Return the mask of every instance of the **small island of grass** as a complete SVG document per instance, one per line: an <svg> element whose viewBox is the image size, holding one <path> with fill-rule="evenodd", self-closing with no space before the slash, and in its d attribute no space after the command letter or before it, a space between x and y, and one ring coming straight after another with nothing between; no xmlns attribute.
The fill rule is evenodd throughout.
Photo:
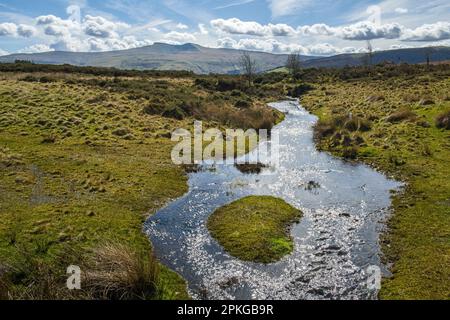
<svg viewBox="0 0 450 320"><path fill-rule="evenodd" d="M266 196L249 196L222 207L215 211L208 220L207 226L212 235L224 248L230 254L242 260L263 263L269 263L277 261L293 251L293 242L289 232L292 224L298 222L302 215L301 211L293 207L282 200L277 198Z"/></svg>

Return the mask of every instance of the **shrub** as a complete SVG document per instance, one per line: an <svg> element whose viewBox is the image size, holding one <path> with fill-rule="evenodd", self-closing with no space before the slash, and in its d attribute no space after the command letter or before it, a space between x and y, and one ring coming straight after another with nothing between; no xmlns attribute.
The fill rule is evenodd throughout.
<svg viewBox="0 0 450 320"><path fill-rule="evenodd" d="M450 110L447 111L439 115L436 119L436 126L443 129L450 130Z"/></svg>
<svg viewBox="0 0 450 320"><path fill-rule="evenodd" d="M204 78L197 78L194 83L197 87L202 88L208 90L214 90L216 87L216 81L209 80Z"/></svg>
<svg viewBox="0 0 450 320"><path fill-rule="evenodd" d="M162 116L167 118L171 118L175 119L180 120L184 119L186 115L185 114L183 110L179 107L171 107L163 111Z"/></svg>
<svg viewBox="0 0 450 320"><path fill-rule="evenodd" d="M227 91L231 91L235 90L240 89L241 86L239 81L231 79L219 79L219 80L216 87L217 90L222 92Z"/></svg>
<svg viewBox="0 0 450 320"><path fill-rule="evenodd" d="M244 109L249 108L253 105L252 104L250 101L246 100L239 100L235 103L235 107L240 109Z"/></svg>
<svg viewBox="0 0 450 320"><path fill-rule="evenodd" d="M310 91L314 89L311 85L307 84L302 84L295 87L291 90L289 92L289 96L298 98Z"/></svg>
<svg viewBox="0 0 450 320"><path fill-rule="evenodd" d="M317 140L333 135L337 129L334 123L326 121L320 121L315 125L314 132L314 138Z"/></svg>
<svg viewBox="0 0 450 320"><path fill-rule="evenodd" d="M356 147L348 147L343 149L342 156L346 159L352 159L352 160L357 158L358 150Z"/></svg>

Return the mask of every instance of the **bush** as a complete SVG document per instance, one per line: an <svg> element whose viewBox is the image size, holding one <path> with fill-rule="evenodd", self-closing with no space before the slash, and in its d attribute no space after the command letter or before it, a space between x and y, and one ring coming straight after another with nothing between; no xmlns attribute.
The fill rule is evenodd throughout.
<svg viewBox="0 0 450 320"><path fill-rule="evenodd" d="M252 103L250 101L246 100L239 100L235 103L235 107L241 109L246 109L251 107L252 105Z"/></svg>
<svg viewBox="0 0 450 320"><path fill-rule="evenodd" d="M450 110L439 115L436 119L436 126L443 129L450 130Z"/></svg>
<svg viewBox="0 0 450 320"><path fill-rule="evenodd" d="M163 111L162 116L168 118L173 118L179 120L181 120L185 118L186 116L185 112L179 107L172 107Z"/></svg>
<svg viewBox="0 0 450 320"><path fill-rule="evenodd" d="M311 85L307 84L302 84L295 87L291 90L289 92L289 96L293 97L298 98L310 91L314 89Z"/></svg>
<svg viewBox="0 0 450 320"><path fill-rule="evenodd" d="M216 87L216 81L209 80L204 78L197 78L194 83L196 86L207 90L214 90Z"/></svg>
<svg viewBox="0 0 450 320"><path fill-rule="evenodd" d="M342 156L346 159L350 159L352 160L357 158L358 150L356 147L348 147L343 149Z"/></svg>
<svg viewBox="0 0 450 320"><path fill-rule="evenodd" d="M231 79L219 79L219 80L216 87L217 90L222 92L229 91L237 90L241 88L241 84L239 81Z"/></svg>
<svg viewBox="0 0 450 320"><path fill-rule="evenodd" d="M326 137L333 135L337 129L335 124L331 122L325 121L320 121L315 125L314 130L314 137L316 140L320 140Z"/></svg>

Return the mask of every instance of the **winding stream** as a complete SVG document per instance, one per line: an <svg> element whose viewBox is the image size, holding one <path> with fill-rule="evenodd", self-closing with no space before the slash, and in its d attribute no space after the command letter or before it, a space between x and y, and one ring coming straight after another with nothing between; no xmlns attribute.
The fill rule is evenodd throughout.
<svg viewBox="0 0 450 320"><path fill-rule="evenodd" d="M378 266L385 272L379 256L380 250L378 239L390 205L390 190L396 189L401 185L366 166L345 162L326 153L317 151L313 142L313 126L317 118L307 112L295 101L285 101L270 105L288 114L285 120L273 129L280 133L280 162L271 175L245 175L232 166L216 166L214 170L205 170L189 175L189 193L171 203L149 219L144 227L154 246L156 254L163 263L179 273L188 281L190 294L197 299L375 299L378 293L367 286L367 266ZM244 262L228 255L209 234L206 228L206 219L216 208L248 195L272 195L280 198L303 211L304 215L300 223L293 227L292 234L295 244L294 252L277 263L266 265ZM321 187L312 189L304 187L310 181L317 182Z"/></svg>

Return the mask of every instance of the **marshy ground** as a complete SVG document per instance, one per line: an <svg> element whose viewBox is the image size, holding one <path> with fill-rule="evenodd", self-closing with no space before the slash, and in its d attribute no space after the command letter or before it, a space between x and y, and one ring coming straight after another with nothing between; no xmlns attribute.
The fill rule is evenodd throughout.
<svg viewBox="0 0 450 320"><path fill-rule="evenodd" d="M450 179L450 133L448 124L450 111L450 74L448 66L429 68L424 66L404 67L379 67L353 74L342 72L336 77L327 77L302 99L303 106L320 117L320 121L315 129L318 147L339 156L364 162L406 182L404 191L393 196L393 213L383 240L383 250L387 264L392 264L393 277L384 280L380 296L384 299L448 299L450 292L450 257Z"/></svg>
<svg viewBox="0 0 450 320"><path fill-rule="evenodd" d="M4 65L0 77L0 234L0 295L7 298L36 299L59 299L74 298L65 288L66 269L69 264L80 265L85 272L91 270L91 264L85 263L100 250L104 253L103 265L108 270L107 258L134 264L134 274L129 281L137 285L141 276L156 279L150 288L135 287L130 294L113 292L109 295L100 287L79 294L75 298L110 298L114 297L176 299L187 297L184 280L154 261L148 265L142 252L151 252L150 244L142 231L143 220L170 201L188 191L184 169L174 165L170 157L172 147L171 134L177 128L192 128L193 118L205 120L205 126L224 128L231 126L271 127L281 115L262 103L265 97L237 90L238 80L210 78L207 83L222 90L204 89L205 83L188 74L147 75L143 73L113 75L110 70L82 68L38 66L27 63ZM114 253L129 252L124 256L113 257Z"/></svg>
<svg viewBox="0 0 450 320"><path fill-rule="evenodd" d="M238 76L198 76L188 73L141 72L64 66L40 66L27 63L0 66L0 298L12 299L129 298L174 299L187 298L184 280L160 264L151 256L151 246L141 229L144 220L171 200L188 191L185 170L172 164L170 154L173 144L169 138L175 128L192 128L194 119L204 120L205 127L269 129L282 118L281 114L266 106L266 102L279 100L285 95L302 96L302 105L321 118L315 130L318 147L339 156L369 164L407 183L403 192L393 195L393 214L383 240L384 260L392 267L393 277L384 281L380 297L386 299L449 299L450 257L450 183L450 133L449 129L450 91L450 69L447 65L429 66L374 66L369 68L319 69L303 70L300 75L272 74L258 76L249 89ZM68 264L78 264L87 271L86 284L97 283L75 297L64 289ZM261 256L268 261L289 252L289 242L285 238L281 245ZM118 273L108 272L112 265ZM113 282L112 291L104 291ZM312 182L303 188L314 187Z"/></svg>

